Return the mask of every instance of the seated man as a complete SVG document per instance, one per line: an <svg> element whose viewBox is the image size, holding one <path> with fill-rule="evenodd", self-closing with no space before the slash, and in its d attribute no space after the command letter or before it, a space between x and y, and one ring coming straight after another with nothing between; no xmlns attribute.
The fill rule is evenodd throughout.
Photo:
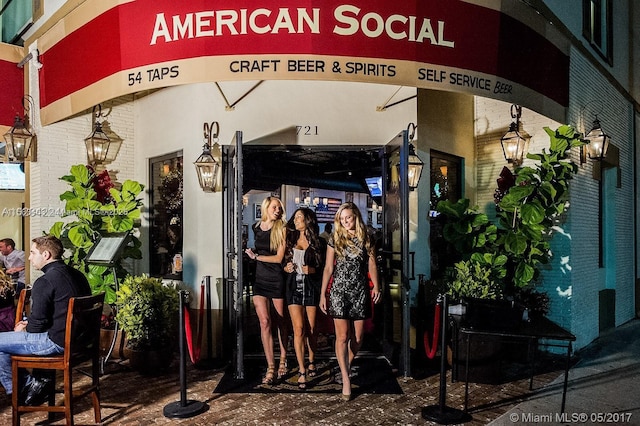
<svg viewBox="0 0 640 426"><path fill-rule="evenodd" d="M0 239L0 262L4 265L5 271L8 275L12 277L17 284L15 291L18 293L24 288L25 282L25 255L24 251L15 249L15 243L13 239L9 238Z"/></svg>
<svg viewBox="0 0 640 426"><path fill-rule="evenodd" d="M63 248L61 241L54 236L44 236L32 239L29 259L33 267L45 273L33 283L31 294L31 312L27 319L19 322L13 332L0 333L0 382L8 395L13 392L12 383L11 355L45 355L62 354L64 345L65 327L69 298L90 295L91 290L87 280L82 273L67 265L61 259ZM48 393L53 390L51 378L40 376L36 370L32 376L25 377L25 385L20 394L26 405L39 405L44 401Z"/></svg>

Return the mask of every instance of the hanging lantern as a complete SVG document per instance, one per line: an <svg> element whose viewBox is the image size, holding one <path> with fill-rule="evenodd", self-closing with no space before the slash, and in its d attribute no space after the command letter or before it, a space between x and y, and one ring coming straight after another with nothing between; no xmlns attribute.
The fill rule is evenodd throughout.
<svg viewBox="0 0 640 426"><path fill-rule="evenodd" d="M522 163L527 151L530 138L530 136L527 132L520 129L520 120L522 108L518 105L511 105L511 116L516 120L512 122L508 131L501 139L501 143L505 160L509 163L519 166Z"/></svg>
<svg viewBox="0 0 640 426"><path fill-rule="evenodd" d="M205 142L203 146L203 152L194 163L197 172L199 183L204 192L216 192L219 172L221 163L221 152L217 141L219 130L219 125L216 121L209 124L204 122L204 134ZM214 141L213 147L211 144L212 137ZM215 124L215 133L212 132Z"/></svg>
<svg viewBox="0 0 640 426"><path fill-rule="evenodd" d="M101 104L93 107L92 113L93 121L91 134L84 140L86 148L88 164L95 166L107 164L115 161L118 152L123 141L117 134L110 129L109 123L105 120L99 121L102 116L101 109ZM96 114L96 107L98 111Z"/></svg>
<svg viewBox="0 0 640 426"><path fill-rule="evenodd" d="M587 154L590 159L598 161L603 160L606 156L610 141L610 137L604 132L596 115L592 128L584 138L589 142L585 147L587 151Z"/></svg>
<svg viewBox="0 0 640 426"><path fill-rule="evenodd" d="M23 117L16 115L14 119L14 123L8 132L4 134L5 146L5 156L6 161L12 161L23 162L29 159L35 162L35 148L37 137L30 124L29 116L31 101L28 97L24 97L22 101L25 113ZM28 157L33 149L34 153L33 158Z"/></svg>

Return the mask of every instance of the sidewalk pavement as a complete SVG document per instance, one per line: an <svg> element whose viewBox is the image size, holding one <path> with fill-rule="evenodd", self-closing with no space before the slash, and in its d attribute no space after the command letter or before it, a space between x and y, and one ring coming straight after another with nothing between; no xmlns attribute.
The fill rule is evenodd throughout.
<svg viewBox="0 0 640 426"><path fill-rule="evenodd" d="M289 386L293 391L247 392L240 386L222 393L216 390L224 378L224 372L199 370L187 365L187 398L207 404L208 410L191 418L175 419L164 417L164 408L181 400L181 391L177 364L169 373L155 377L143 377L128 368L128 361L121 361L113 365L114 371L101 377L102 424L135 426L169 424L200 425L366 425L434 425L422 417L423 408L438 405L440 376L432 367L407 379L396 375L397 387L375 391L354 389L355 398L348 402L342 401L339 393L313 389L303 392L297 391L295 369L290 370ZM535 391L529 391L529 376L525 373L495 385L471 383L469 408L472 419L464 426L550 424L640 424L640 403L638 397L640 374L640 320L634 320L606 333L576 355L577 362L570 370L565 416L561 417L560 411L564 366L563 362L546 361L535 375ZM450 369L447 374L446 406L458 410L464 406L464 382L450 383ZM89 400L83 400L77 406L76 424L93 424L93 411ZM0 389L0 424L11 424L11 401ZM44 424L45 413L29 413L22 416L25 425ZM325 359L318 366L322 368L332 361ZM63 418L53 424L64 424ZM588 416L585 422L580 414Z"/></svg>
<svg viewBox="0 0 640 426"><path fill-rule="evenodd" d="M518 404L490 423L491 425L576 424L640 424L640 319L635 319L606 332L585 348L577 353L578 361L570 370L566 401L565 414L560 414L563 378L563 374L546 387L523 402Z"/></svg>

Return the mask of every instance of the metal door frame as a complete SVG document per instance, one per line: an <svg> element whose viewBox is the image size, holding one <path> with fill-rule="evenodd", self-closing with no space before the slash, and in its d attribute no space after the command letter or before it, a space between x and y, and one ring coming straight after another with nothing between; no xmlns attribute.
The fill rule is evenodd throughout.
<svg viewBox="0 0 640 426"><path fill-rule="evenodd" d="M225 358L231 357L235 379L244 379L244 336L243 325L244 321L243 300L243 292L244 272L242 266L242 200L243 190L242 185L243 163L242 149L243 135L242 131L236 131L232 143L228 146L223 147L223 213L223 265L223 349Z"/></svg>
<svg viewBox="0 0 640 426"><path fill-rule="evenodd" d="M383 224L384 245L383 249L390 256L400 255L401 262L400 279L400 289L402 309L401 314L401 335L399 368L405 378L411 376L410 355L410 281L413 257L409 253L409 197L408 174L409 130L403 130L384 147L383 172L383 202L385 213ZM392 225L389 219L390 207L387 196L390 192L390 168L395 167L390 158L396 151L399 155L398 164L398 201L399 207L398 214L400 246L400 252L394 252L391 237L393 230L389 227ZM386 338L390 330L385 330ZM394 262L390 262L390 267Z"/></svg>

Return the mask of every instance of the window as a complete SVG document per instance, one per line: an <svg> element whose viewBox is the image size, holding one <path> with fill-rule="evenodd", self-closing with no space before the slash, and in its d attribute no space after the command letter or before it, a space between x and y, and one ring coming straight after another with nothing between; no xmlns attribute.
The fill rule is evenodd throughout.
<svg viewBox="0 0 640 426"><path fill-rule="evenodd" d="M18 45L22 44L21 36L29 29L33 22L32 18L34 5L32 0L2 0L0 11L1 42ZM41 8L40 2L34 6Z"/></svg>
<svg viewBox="0 0 640 426"><path fill-rule="evenodd" d="M436 216L436 208L439 201L444 200L456 201L462 197L461 178L462 166L462 162L461 158L436 151L431 151L430 178L431 191L430 206L430 217Z"/></svg>
<svg viewBox="0 0 640 426"><path fill-rule="evenodd" d="M183 196L183 159L182 150L175 153L150 159L150 195L151 199L150 256L150 275L156 277L163 277L178 280L182 280L181 262L177 263L174 256L178 255L182 256ZM176 263L181 266L176 268Z"/></svg>
<svg viewBox="0 0 640 426"><path fill-rule="evenodd" d="M613 51L612 44L613 39L612 35L613 31L612 24L612 10L613 0L583 0L583 36L596 51L611 65L613 61L612 52Z"/></svg>
<svg viewBox="0 0 640 426"><path fill-rule="evenodd" d="M431 259L431 278L437 278L441 276L445 273L445 266L447 262L447 244L444 239L443 230L444 232L443 223L436 210L439 201L448 200L454 202L462 198L462 158L432 150L430 154L430 184L431 188L430 207L430 235L429 235Z"/></svg>

